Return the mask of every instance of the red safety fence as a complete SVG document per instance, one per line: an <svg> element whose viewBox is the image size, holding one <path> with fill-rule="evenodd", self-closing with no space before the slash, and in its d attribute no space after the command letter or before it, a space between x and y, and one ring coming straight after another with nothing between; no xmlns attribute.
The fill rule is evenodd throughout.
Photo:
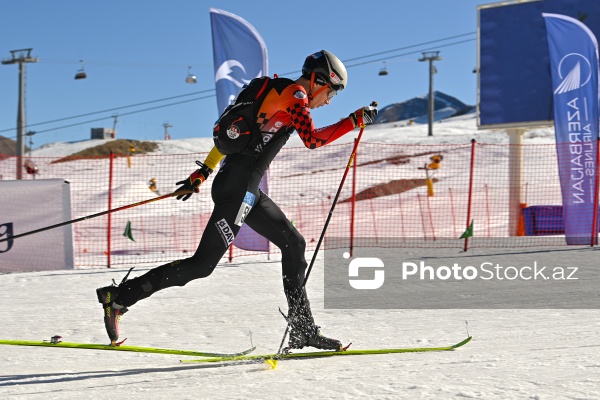
<svg viewBox="0 0 600 400"><path fill-rule="evenodd" d="M517 145L476 143L428 145L361 143L327 231L327 247L351 249L358 246L435 248L559 246L566 244L562 226L562 199L554 144L537 144ZM189 256L195 251L212 209L210 178L201 188L200 193L183 202L170 198L73 224L75 266L102 266L167 262ZM36 167L24 175L24 179L60 178L70 182L73 219L134 203L174 191L177 187L174 183L188 176L196 168L194 160L204 160L206 153L173 155L142 155L95 158L57 157L28 157L23 164ZM352 150L352 143L330 145L314 151L303 148L284 148L272 164L269 173L269 196L277 203L306 239L308 251L315 248ZM0 161L0 177L5 180L15 179L16 157L6 157ZM44 192L35 199L13 199L32 207L43 206ZM234 247L226 256L231 258L259 253ZM473 236L467 239L459 238L473 221ZM128 224L131 229L131 239L124 234ZM279 252L272 244L269 252Z"/></svg>

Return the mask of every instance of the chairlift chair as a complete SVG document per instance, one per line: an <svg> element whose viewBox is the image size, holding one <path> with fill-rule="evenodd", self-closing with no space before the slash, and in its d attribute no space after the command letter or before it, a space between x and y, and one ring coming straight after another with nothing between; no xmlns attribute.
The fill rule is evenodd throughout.
<svg viewBox="0 0 600 400"><path fill-rule="evenodd" d="M188 74L185 80L185 82L189 84L193 84L197 83L197 79L196 76L191 73L191 66L189 66L188 69Z"/></svg>
<svg viewBox="0 0 600 400"><path fill-rule="evenodd" d="M84 69L84 61L82 60L80 61L82 65L81 69L78 70L74 78L76 80L86 79L87 77L87 75Z"/></svg>
<svg viewBox="0 0 600 400"><path fill-rule="evenodd" d="M380 70L378 75L380 76L384 76L388 75L388 72L386 68L385 62L384 61L384 65L382 69Z"/></svg>

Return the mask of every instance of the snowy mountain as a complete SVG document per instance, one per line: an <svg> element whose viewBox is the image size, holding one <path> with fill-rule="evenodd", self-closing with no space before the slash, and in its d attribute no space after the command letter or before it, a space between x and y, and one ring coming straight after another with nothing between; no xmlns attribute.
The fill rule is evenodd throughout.
<svg viewBox="0 0 600 400"><path fill-rule="evenodd" d="M428 117L428 111L429 95L413 98L403 102L391 104L380 109L378 115L375 120L375 123L387 123L397 121L413 120L416 123L427 123ZM467 105L455 98L439 91L434 91L434 120L437 121L451 117L462 115L474 110L474 106Z"/></svg>
<svg viewBox="0 0 600 400"><path fill-rule="evenodd" d="M375 120L375 124L383 124L390 123L391 126L380 125L371 127L387 129L407 126L411 120L417 125L428 123L428 95L417 97L403 102L391 104L379 109L379 112ZM434 120L439 121L472 113L472 115L466 117L469 128L476 131L474 110L474 106L467 105L455 98L436 90L435 95L435 109ZM33 150L31 155L35 157L44 157L67 156L92 147L101 145L112 139L88 139L79 141L48 143ZM193 152L209 152L213 145L212 137L184 139L170 141L158 140L151 141L159 144L158 154L181 154ZM12 156L16 155L16 141L0 136L0 154ZM394 136L378 135L378 139L366 139L374 142L395 142ZM422 139L421 128L415 128L415 137L419 138L418 143ZM302 146L301 142L293 140L287 146ZM326 125L327 121L316 120L315 125L320 126ZM399 121L403 121L399 124L391 124ZM404 131L405 135L410 132ZM30 150L26 146L26 151Z"/></svg>
<svg viewBox="0 0 600 400"><path fill-rule="evenodd" d="M475 113L471 112L463 115L452 117L444 117L444 124L436 124L434 136L427 137L427 116L423 117L424 121L409 125L405 123L377 123L369 126L362 142L381 143L427 144L456 144L467 143L473 138L480 143L508 143L508 137L503 130L477 130ZM152 141L159 145L154 154L186 154L200 152L208 152L214 145L212 137L201 137L188 139L168 140L158 140ZM32 157L62 157L70 155L88 148L101 145L107 141L116 139L91 139L72 142L58 142L46 144L32 151ZM550 128L529 129L524 138L526 143L554 143L554 130ZM304 147L297 134L293 134L285 147ZM354 141L356 134L348 134L337 140L336 143L345 143ZM322 126L328 121L316 120L316 126ZM451 107L444 107L445 111L451 110L456 111ZM441 108L435 115L439 115L444 112Z"/></svg>
<svg viewBox="0 0 600 400"><path fill-rule="evenodd" d="M16 147L16 141L0 135L0 158L1 160L3 155L13 156L17 154ZM25 147L25 151L28 151L29 149L26 145Z"/></svg>

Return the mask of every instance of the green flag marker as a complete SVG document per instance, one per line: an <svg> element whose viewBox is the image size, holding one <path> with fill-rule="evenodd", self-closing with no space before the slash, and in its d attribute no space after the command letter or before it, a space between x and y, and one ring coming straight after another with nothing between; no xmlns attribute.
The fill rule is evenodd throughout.
<svg viewBox="0 0 600 400"><path fill-rule="evenodd" d="M135 242L135 241L132 235L131 227L131 223L128 219L126 226L123 236L124 236Z"/></svg>
<svg viewBox="0 0 600 400"><path fill-rule="evenodd" d="M459 239L463 239L474 236L473 235L473 228L474 220L472 220L470 225L460 237Z"/></svg>

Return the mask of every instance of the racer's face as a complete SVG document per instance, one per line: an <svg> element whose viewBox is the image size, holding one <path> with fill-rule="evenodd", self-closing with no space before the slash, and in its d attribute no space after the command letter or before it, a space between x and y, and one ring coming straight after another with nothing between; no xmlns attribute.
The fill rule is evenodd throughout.
<svg viewBox="0 0 600 400"><path fill-rule="evenodd" d="M331 99L336 93L335 91L328 86L324 87L321 86L315 90L316 96L313 95L313 99L310 103L310 108L313 109L321 107L330 103Z"/></svg>

